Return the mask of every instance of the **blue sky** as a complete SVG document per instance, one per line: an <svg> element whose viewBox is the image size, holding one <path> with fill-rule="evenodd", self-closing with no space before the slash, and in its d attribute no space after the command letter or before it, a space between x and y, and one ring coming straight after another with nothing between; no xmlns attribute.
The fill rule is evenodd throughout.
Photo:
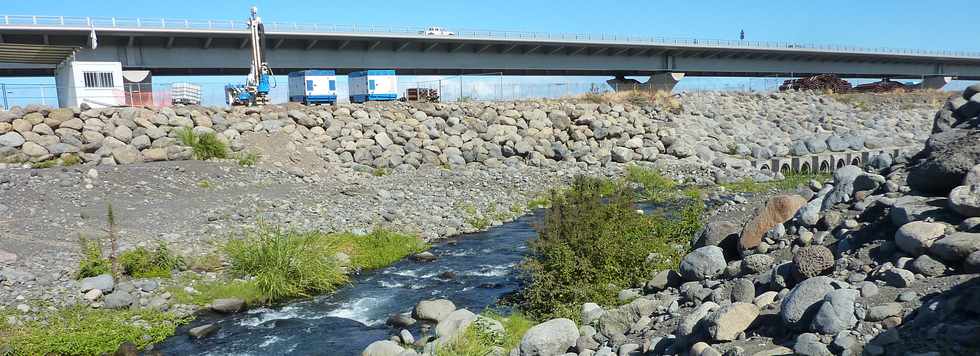
<svg viewBox="0 0 980 356"><path fill-rule="evenodd" d="M265 21L292 21L310 23L335 24L426 26L436 25L454 29L480 29L613 34L709 39L737 39L739 31L744 29L749 40L852 45L856 46L971 51L980 53L980 41L975 40L978 0L947 0L940 6L931 1L913 0L734 1L730 0L672 1L653 0L639 1L611 0L517 1L513 0L475 1L446 0L376 1L214 0L120 1L37 0L21 1L5 0L0 14L29 15L160 17L187 19L245 19L250 5L256 5ZM754 87L773 80L689 78L681 83L680 89L722 89L728 87ZM533 85L562 82L600 83L605 77L538 78L507 78L506 82ZM180 78L157 78L158 83L180 80L190 80L220 87L221 82L242 80L236 77ZM1 83L47 83L53 81L46 78L0 78ZM957 82L950 89L965 85ZM439 79L433 76L417 80Z"/></svg>

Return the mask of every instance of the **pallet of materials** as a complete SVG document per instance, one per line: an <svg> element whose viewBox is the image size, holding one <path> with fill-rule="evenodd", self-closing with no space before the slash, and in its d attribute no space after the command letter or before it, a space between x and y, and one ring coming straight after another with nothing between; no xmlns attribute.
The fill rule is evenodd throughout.
<svg viewBox="0 0 980 356"><path fill-rule="evenodd" d="M201 105L201 88L199 85L188 83L173 83L171 86L171 102L175 105Z"/></svg>

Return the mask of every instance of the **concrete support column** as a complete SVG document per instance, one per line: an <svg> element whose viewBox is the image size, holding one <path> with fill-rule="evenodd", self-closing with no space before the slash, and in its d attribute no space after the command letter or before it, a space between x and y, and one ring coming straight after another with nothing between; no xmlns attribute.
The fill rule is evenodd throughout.
<svg viewBox="0 0 980 356"><path fill-rule="evenodd" d="M946 76L925 76L919 86L923 89L932 89L937 90L942 89L946 85L952 81L952 77Z"/></svg>
<svg viewBox="0 0 980 356"><path fill-rule="evenodd" d="M655 90L671 92L679 81L685 77L685 73L669 72L665 72L652 75L645 85L650 88Z"/></svg>
<svg viewBox="0 0 980 356"><path fill-rule="evenodd" d="M675 86L684 77L686 73L665 72L652 75L648 81L644 83L634 79L628 79L623 76L619 75L614 78L606 82L616 91L641 90L672 91Z"/></svg>

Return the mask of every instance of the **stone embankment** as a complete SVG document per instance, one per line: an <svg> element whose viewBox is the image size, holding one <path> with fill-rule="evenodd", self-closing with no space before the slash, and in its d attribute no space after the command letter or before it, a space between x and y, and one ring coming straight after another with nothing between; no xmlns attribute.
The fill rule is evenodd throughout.
<svg viewBox="0 0 980 356"><path fill-rule="evenodd" d="M434 104L381 103L311 107L293 105L227 109L188 107L154 109L128 108L73 110L31 106L0 113L0 163L37 162L68 155L77 155L82 161L108 165L192 158L192 150L179 142L178 128L188 128L199 134L213 133L234 151L253 150L250 138L256 134L284 133L297 144L325 161L364 168L413 169L426 164L450 166L477 164L488 166L514 165L553 166L558 160L596 166L617 162L655 162L664 167L684 166L708 180L731 180L759 174L747 160L911 145L923 142L928 133L933 109L924 104L872 112L813 93L783 93L763 94L695 93L682 96L683 110L665 108L655 102L616 103L591 103L580 100Z"/></svg>
<svg viewBox="0 0 980 356"><path fill-rule="evenodd" d="M980 111L963 107L980 104L977 96L980 86L973 86L964 93L964 99L954 98L936 115L932 133L925 148L908 162L879 168L850 166L835 171L832 182L814 182L799 191L772 197L744 222L713 219L693 244L693 251L684 257L677 271L661 271L645 285L620 292L622 306L614 307L586 303L582 307L581 326L567 319L551 319L529 330L514 350L494 350L499 355L694 355L975 355L980 349L976 336L980 329L980 186ZM428 340L403 334L373 345L364 355L380 356L416 354L400 342ZM469 312L453 311L461 319L437 319L441 331L431 343L446 342L478 318Z"/></svg>

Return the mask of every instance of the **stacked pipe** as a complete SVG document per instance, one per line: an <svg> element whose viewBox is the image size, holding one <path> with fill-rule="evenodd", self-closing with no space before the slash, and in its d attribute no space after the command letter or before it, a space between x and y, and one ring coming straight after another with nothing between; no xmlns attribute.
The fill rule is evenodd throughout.
<svg viewBox="0 0 980 356"><path fill-rule="evenodd" d="M824 91L828 90L837 93L844 93L850 91L852 87L850 83L833 74L823 74L792 80L787 80L779 87L780 91L795 90L801 90Z"/></svg>
<svg viewBox="0 0 980 356"><path fill-rule="evenodd" d="M859 85L854 88L855 91L860 92L866 92L881 93L899 91L907 91L913 89L902 83L884 79L884 80L876 82Z"/></svg>

